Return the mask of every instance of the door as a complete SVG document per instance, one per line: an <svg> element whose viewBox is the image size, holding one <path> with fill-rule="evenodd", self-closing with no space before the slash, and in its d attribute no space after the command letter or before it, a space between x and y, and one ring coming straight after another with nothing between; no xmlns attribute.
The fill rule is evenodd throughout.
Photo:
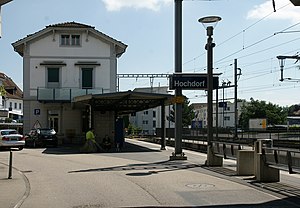
<svg viewBox="0 0 300 208"><path fill-rule="evenodd" d="M54 116L52 114L49 118L49 127L52 128L57 132L59 132L59 118L58 116Z"/></svg>

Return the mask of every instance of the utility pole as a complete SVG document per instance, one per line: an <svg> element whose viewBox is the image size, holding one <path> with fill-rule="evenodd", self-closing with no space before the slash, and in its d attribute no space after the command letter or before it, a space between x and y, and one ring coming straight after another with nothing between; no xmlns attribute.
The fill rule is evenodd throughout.
<svg viewBox="0 0 300 208"><path fill-rule="evenodd" d="M238 128L238 114L237 97L237 68L238 70L237 65L237 59L234 59L234 105L235 111L234 109L235 117L235 128L234 139L237 139L238 137L237 126Z"/></svg>
<svg viewBox="0 0 300 208"><path fill-rule="evenodd" d="M175 73L182 73L182 1L184 0L174 0L175 2L175 35L174 33L175 39L175 52L174 56L175 62ZM170 160L177 160L188 159L184 155L182 151L182 103L176 101L175 106L175 152L170 156ZM175 91L175 97L182 97L182 89L180 88L176 88Z"/></svg>

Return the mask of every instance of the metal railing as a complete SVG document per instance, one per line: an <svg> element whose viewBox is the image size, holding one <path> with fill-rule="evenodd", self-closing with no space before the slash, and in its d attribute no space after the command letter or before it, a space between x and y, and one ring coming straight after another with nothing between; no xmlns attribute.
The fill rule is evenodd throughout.
<svg viewBox="0 0 300 208"><path fill-rule="evenodd" d="M225 159L231 158L232 159L236 159L237 157L237 152L240 150L245 149L245 146L240 144L233 143L217 142L213 141L213 146L214 154L220 156L221 156Z"/></svg>
<svg viewBox="0 0 300 208"><path fill-rule="evenodd" d="M288 170L290 174L296 173L300 173L300 152L299 150L285 149L274 148L270 148L264 147L266 148L262 148L262 153L264 162L270 166L272 166L279 169Z"/></svg>
<svg viewBox="0 0 300 208"><path fill-rule="evenodd" d="M108 92L108 90L104 90L103 88L95 89L89 89L71 88L38 88L37 91L37 100L40 101L51 102L55 101L66 102L70 102L72 101L74 97L90 94L102 94Z"/></svg>

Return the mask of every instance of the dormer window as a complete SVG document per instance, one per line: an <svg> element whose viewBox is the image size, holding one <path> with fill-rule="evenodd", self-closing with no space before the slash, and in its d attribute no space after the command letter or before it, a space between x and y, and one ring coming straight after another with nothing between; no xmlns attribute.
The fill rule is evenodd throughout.
<svg viewBox="0 0 300 208"><path fill-rule="evenodd" d="M80 46L80 35L74 35L66 34L62 34L60 40L60 45L63 46Z"/></svg>

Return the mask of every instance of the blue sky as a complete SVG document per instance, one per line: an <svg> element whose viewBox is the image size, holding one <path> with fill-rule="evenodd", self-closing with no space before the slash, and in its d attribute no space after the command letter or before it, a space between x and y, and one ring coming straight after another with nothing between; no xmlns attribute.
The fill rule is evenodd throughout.
<svg viewBox="0 0 300 208"><path fill-rule="evenodd" d="M201 16L216 15L222 17L222 21L218 23L214 31L214 41L217 45L214 49L214 73L222 73L220 81L233 81L233 60L238 59L238 66L242 71L239 81L238 97L248 101L251 97L284 106L300 103L300 97L299 93L300 83L296 80L300 78L299 62L295 64L295 60L285 60L284 77L294 79L280 82L279 62L276 56L281 55L291 56L300 52L300 7L293 6L289 0L275 0L277 12L273 11L272 1L268 0L217 0L213 1L195 0L183 0L183 73L206 73L206 52L204 48L206 41L206 32L204 28L198 21ZM118 65L118 73L174 73L174 0L90 0L86 1L78 0L25 0L14 0L2 7L2 37L0 41L0 70L9 76L22 88L22 58L13 51L12 43L44 28L48 25L64 22L74 21L94 26L98 30L128 45L127 50L119 60ZM150 79L120 79L121 90L131 90L137 87L150 87ZM205 91L199 90L195 91L182 91L193 102L206 102ZM154 79L154 87L167 85L169 81L165 79ZM232 88L224 91L225 98L233 98ZM222 98L221 91L218 98Z"/></svg>

